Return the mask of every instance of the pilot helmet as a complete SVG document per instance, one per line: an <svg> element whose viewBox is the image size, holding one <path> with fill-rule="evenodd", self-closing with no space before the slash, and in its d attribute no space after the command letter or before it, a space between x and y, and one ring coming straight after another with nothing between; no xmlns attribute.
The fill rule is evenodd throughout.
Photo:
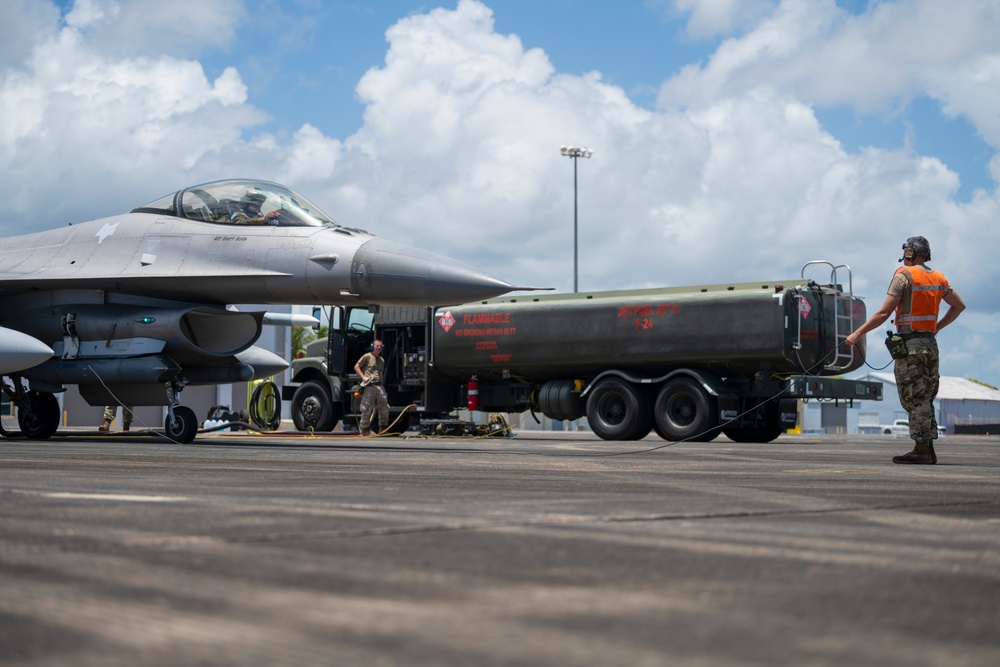
<svg viewBox="0 0 1000 667"><path fill-rule="evenodd" d="M244 207L253 204L259 209L266 200L266 195L260 191L250 190L243 195L241 202Z"/></svg>
<svg viewBox="0 0 1000 667"><path fill-rule="evenodd" d="M912 259L916 256L922 256L925 261L931 261L931 252L929 243L925 237L921 236L914 236L909 238L902 244L903 256L899 261L901 262L905 259Z"/></svg>

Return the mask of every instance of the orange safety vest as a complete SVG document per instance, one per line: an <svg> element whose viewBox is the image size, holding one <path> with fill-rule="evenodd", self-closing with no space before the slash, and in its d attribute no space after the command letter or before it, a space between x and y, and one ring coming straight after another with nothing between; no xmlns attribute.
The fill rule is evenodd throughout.
<svg viewBox="0 0 1000 667"><path fill-rule="evenodd" d="M908 270L913 282L911 298L911 307L909 312L904 312L897 307L895 323L899 325L909 325L913 331L924 331L935 332L937 327L939 307L941 301L950 288L947 280L940 271L913 270L913 267L899 267L898 271Z"/></svg>

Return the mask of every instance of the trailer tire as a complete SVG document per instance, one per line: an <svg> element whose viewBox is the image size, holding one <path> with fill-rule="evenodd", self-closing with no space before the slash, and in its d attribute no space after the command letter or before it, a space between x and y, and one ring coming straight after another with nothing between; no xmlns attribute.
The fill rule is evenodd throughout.
<svg viewBox="0 0 1000 667"><path fill-rule="evenodd" d="M648 397L639 387L617 378L610 378L601 381L590 393L587 399L587 419L592 431L604 440L634 440L644 438L652 429L652 422Z"/></svg>
<svg viewBox="0 0 1000 667"><path fill-rule="evenodd" d="M318 382L308 381L299 386L293 395L292 404L292 417L297 430L301 431L328 432L332 430L336 424L332 399L326 388Z"/></svg>
<svg viewBox="0 0 1000 667"><path fill-rule="evenodd" d="M704 442L713 440L719 433L717 398L708 394L697 382L687 378L677 378L667 383L661 388L654 405L654 415L656 432L663 438L670 441L681 441Z"/></svg>

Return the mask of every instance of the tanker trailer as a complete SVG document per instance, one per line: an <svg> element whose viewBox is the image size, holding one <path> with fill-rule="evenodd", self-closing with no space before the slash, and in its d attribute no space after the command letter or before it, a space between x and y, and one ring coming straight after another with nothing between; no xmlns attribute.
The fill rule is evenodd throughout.
<svg viewBox="0 0 1000 667"><path fill-rule="evenodd" d="M528 410L562 421L586 417L592 431L606 440L643 439L652 430L665 439L707 441L722 433L739 442L768 442L796 424L798 398L837 400L881 399L882 384L836 378L863 365L864 346L849 351L843 343L847 335L867 319L863 302L851 293L849 269L823 261L807 263L799 278L760 282L565 294L515 296L434 309L384 307L374 316L374 333L384 341L387 391L394 410L406 405L421 423L440 426L440 421L459 409L514 413ZM823 285L804 276L816 264L830 268L830 281ZM847 272L848 288L838 283L837 272ZM346 360L334 365L349 369L355 360ZM352 412L346 401L341 412L346 418Z"/></svg>

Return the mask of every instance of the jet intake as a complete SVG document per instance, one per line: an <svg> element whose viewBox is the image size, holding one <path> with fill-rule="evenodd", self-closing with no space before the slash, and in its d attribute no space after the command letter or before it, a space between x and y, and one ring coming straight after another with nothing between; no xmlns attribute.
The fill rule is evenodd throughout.
<svg viewBox="0 0 1000 667"><path fill-rule="evenodd" d="M209 307L200 307L188 310L180 316L176 329L180 337L178 341L186 344L192 352L214 356L230 356L249 348L259 337L261 333L263 313L244 313ZM168 350L171 342L168 338Z"/></svg>

